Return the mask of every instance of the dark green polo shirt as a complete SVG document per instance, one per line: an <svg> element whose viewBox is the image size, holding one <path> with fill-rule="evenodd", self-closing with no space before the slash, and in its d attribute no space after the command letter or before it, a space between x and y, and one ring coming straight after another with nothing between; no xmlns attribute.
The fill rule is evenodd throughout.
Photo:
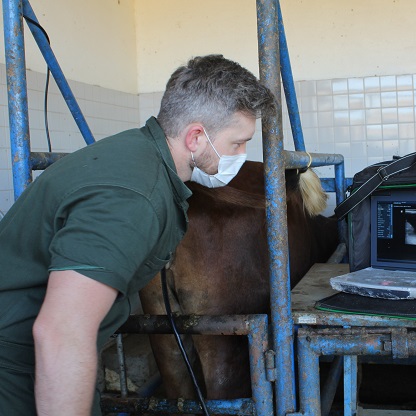
<svg viewBox="0 0 416 416"><path fill-rule="evenodd" d="M168 260L185 233L187 226L187 198L192 194L178 176L163 132L155 119L151 118L142 129L132 129L99 141L67 156L46 169L19 198L0 223L0 340L29 346L33 345L32 326L44 298L49 272L53 270L73 270L117 289L120 294L112 309L102 323L99 339L99 347L123 323L131 311L130 298L149 282ZM4 355L0 344L0 365Z"/></svg>

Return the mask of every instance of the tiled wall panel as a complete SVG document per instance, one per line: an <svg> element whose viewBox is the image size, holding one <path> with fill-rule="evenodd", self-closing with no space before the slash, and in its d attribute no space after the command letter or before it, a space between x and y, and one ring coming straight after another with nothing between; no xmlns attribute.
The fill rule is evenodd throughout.
<svg viewBox="0 0 416 416"><path fill-rule="evenodd" d="M307 81L298 81L295 85L306 148L309 152L332 153L341 153L345 159L346 174L349 178L369 164L391 159L396 155L403 155L416 151L415 128L415 95L416 75L406 75ZM69 82L94 135L97 140L122 130L143 125L149 116L158 114L162 92L142 94L138 96L75 82ZM49 122L54 150L61 152L73 151L85 145L76 125L55 85L52 80L49 96ZM0 211L6 211L12 203L12 184L4 65L0 65ZM31 144L34 151L46 151L46 143L43 116L44 75L28 71L28 77L31 136ZM261 126L258 121L254 138L248 145L248 157L252 160L262 160ZM285 149L294 150L293 140L286 106L283 99L283 131ZM329 167L317 168L319 176L333 176L333 169ZM335 203L332 194L326 214L332 214Z"/></svg>

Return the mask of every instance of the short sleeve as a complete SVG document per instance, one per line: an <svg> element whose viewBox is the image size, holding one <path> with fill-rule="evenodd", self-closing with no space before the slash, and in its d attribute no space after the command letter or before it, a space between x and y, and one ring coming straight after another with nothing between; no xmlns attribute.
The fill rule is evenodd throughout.
<svg viewBox="0 0 416 416"><path fill-rule="evenodd" d="M66 197L57 210L55 221L55 234L50 246L51 261L49 270L75 270L87 276L113 287L122 293L126 294L130 280L142 263L146 261L157 242L160 228L157 216L149 200L142 195L132 190L115 186L96 186L83 188Z"/></svg>

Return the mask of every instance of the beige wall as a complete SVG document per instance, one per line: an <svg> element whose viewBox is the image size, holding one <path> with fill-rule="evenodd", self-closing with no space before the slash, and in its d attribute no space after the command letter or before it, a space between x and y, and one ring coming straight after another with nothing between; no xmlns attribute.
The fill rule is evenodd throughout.
<svg viewBox="0 0 416 416"><path fill-rule="evenodd" d="M138 76L139 92L150 92L163 90L168 77L175 68L184 63L192 56L214 53L221 53L231 59L238 61L253 72L258 73L257 54L256 8L256 0L136 0L136 7L138 62Z"/></svg>
<svg viewBox="0 0 416 416"><path fill-rule="evenodd" d="M295 80L313 80L362 76L416 73L416 60L414 56L416 45L414 18L416 14L416 2L412 0L280 0ZM255 0L136 0L139 92L161 91L172 69L184 62L193 54L221 53L242 63L257 74L257 36Z"/></svg>
<svg viewBox="0 0 416 416"><path fill-rule="evenodd" d="M282 0L281 4L295 80L312 80L361 76L405 74L416 72L416 27L414 23L416 12L416 2L412 0L295 0Z"/></svg>
<svg viewBox="0 0 416 416"><path fill-rule="evenodd" d="M257 74L256 0L134 0L32 0L31 4L40 21L49 33L54 51L68 79L135 94L162 91L171 72L194 54L220 53L238 61ZM412 0L281 0L283 14L295 80L313 80L359 76L410 74L416 72L416 60L413 55L416 45L414 18L416 14L416 2ZM29 33L26 37L27 68L43 73L45 65ZM0 62L4 62L4 45L0 41Z"/></svg>
<svg viewBox="0 0 416 416"><path fill-rule="evenodd" d="M78 81L124 92L137 93L136 40L134 14L135 0L31 0L30 3L40 23L46 30L50 38L53 51L67 79ZM28 69L40 72L45 72L45 62L34 41L29 30L25 24L26 60ZM4 63L3 18L1 20L0 62Z"/></svg>

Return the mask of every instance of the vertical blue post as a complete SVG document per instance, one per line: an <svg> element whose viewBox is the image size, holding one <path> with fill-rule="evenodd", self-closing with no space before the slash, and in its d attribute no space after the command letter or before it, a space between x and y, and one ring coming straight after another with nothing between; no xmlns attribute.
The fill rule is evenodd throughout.
<svg viewBox="0 0 416 416"><path fill-rule="evenodd" d="M282 122L281 105L275 116L262 119L263 147L265 176L266 215L268 231L267 235L270 263L271 317L273 332L273 347L276 354L276 382L275 386L276 416L283 416L294 411L296 406L295 397L295 384L293 338L293 323L290 306L290 291L287 224L285 182L285 159L283 147ZM257 0L257 18L260 79L273 92L279 104L281 101L279 45L279 36L277 26L277 15L276 4L274 0Z"/></svg>
<svg viewBox="0 0 416 416"><path fill-rule="evenodd" d="M28 21L28 25L49 68L63 96L86 143L91 144L95 142L95 140L91 132L79 106L62 71L56 58L44 34L36 25ZM30 5L28 0L23 0L23 11L25 15L37 23L39 23Z"/></svg>
<svg viewBox="0 0 416 416"><path fill-rule="evenodd" d="M344 416L356 416L357 412L357 355L345 355L344 358Z"/></svg>
<svg viewBox="0 0 416 416"><path fill-rule="evenodd" d="M276 5L278 12L279 47L280 54L281 74L283 86L285 94L288 111L295 148L296 151L305 151L305 146L299 111L291 66L288 48L285 33L280 4L279 0L276 0Z"/></svg>
<svg viewBox="0 0 416 416"><path fill-rule="evenodd" d="M301 408L300 409L302 415L313 416L317 416L321 415L320 390L319 365L319 357L310 347L307 337L303 335L298 337L297 341L298 351L299 384L299 399Z"/></svg>
<svg viewBox="0 0 416 416"><path fill-rule="evenodd" d="M30 163L30 145L28 111L26 73L22 12L22 4L20 0L3 0L4 32L8 99L10 134L12 166L14 193L15 201L32 180L32 173Z"/></svg>
<svg viewBox="0 0 416 416"><path fill-rule="evenodd" d="M265 358L266 348L268 344L268 319L267 315L255 315L257 316L250 321L250 331L248 335L251 381L253 397L257 416L273 416L273 391L270 383L267 379Z"/></svg>

